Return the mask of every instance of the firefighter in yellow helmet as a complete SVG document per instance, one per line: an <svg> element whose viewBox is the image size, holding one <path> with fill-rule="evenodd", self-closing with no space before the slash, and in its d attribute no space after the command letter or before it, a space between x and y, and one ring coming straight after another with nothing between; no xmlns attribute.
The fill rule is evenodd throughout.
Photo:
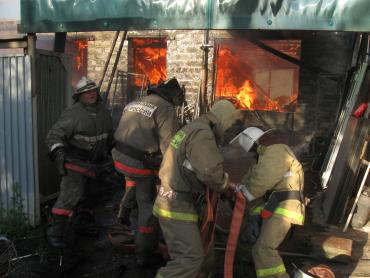
<svg viewBox="0 0 370 278"><path fill-rule="evenodd" d="M153 212L158 218L167 245L170 258L166 266L159 269L156 277L196 277L201 273L206 254L201 237L199 223L204 205L204 194L208 188L214 191L224 191L233 186L224 170L223 163L223 158L217 146L223 141L224 133L236 121L238 114L232 103L225 99L215 103L208 113L198 118L178 131L172 139L163 159L159 174L161 185L154 205Z"/></svg>
<svg viewBox="0 0 370 278"><path fill-rule="evenodd" d="M248 225L242 233L241 238L253 244L252 255L255 267L257 277L269 278L274 277L289 277L277 249L286 236L293 224L298 225L303 225L304 221L304 199L303 195L304 179L304 173L301 165L288 145L284 144L281 136L275 131L270 130L266 132L256 127L249 127L231 141L237 140L243 149L248 152L256 152L257 156L257 163L251 167L249 171L242 180L243 192L247 197L250 204Z"/></svg>

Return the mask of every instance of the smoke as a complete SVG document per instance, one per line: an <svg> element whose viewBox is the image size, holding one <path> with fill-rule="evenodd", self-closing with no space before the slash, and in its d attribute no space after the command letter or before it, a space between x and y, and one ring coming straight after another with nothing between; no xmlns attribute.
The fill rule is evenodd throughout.
<svg viewBox="0 0 370 278"><path fill-rule="evenodd" d="M291 148L295 155L296 155L297 159L301 161L306 156L310 153L310 149L312 140L314 137L314 133L311 134L302 136L299 141L292 145Z"/></svg>

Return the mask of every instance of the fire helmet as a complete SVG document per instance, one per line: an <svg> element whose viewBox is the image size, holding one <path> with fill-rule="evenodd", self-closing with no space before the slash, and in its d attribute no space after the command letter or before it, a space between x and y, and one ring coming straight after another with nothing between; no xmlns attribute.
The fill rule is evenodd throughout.
<svg viewBox="0 0 370 278"><path fill-rule="evenodd" d="M210 110L210 114L211 112L217 119L218 120L217 127L218 137L219 135L222 139L223 138L226 131L228 129L234 124L239 116L239 112L230 101L224 99L218 101L214 103Z"/></svg>
<svg viewBox="0 0 370 278"><path fill-rule="evenodd" d="M147 93L149 95L153 93L157 94L174 105L177 106L181 105L184 101L184 92L182 88L180 86L176 78L172 78L162 83L161 83L154 87L148 89Z"/></svg>
<svg viewBox="0 0 370 278"><path fill-rule="evenodd" d="M239 145L247 152L249 152L252 148L255 143L258 144L258 140L266 133L270 130L264 131L257 127L249 127L240 133L230 141L230 144L238 140Z"/></svg>
<svg viewBox="0 0 370 278"><path fill-rule="evenodd" d="M85 76L84 76L77 82L75 90L72 96L75 101L79 96L79 95L85 92L90 91L96 89L98 89L98 87L95 82Z"/></svg>

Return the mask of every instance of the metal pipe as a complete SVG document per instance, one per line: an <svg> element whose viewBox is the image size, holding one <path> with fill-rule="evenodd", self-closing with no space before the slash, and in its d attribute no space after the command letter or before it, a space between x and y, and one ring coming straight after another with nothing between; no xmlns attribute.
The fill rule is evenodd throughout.
<svg viewBox="0 0 370 278"><path fill-rule="evenodd" d="M370 38L368 34L365 36L367 36L367 40L366 40L367 42L366 47L366 51L364 55L365 55L364 60L364 62L369 63L370 47Z"/></svg>
<svg viewBox="0 0 370 278"><path fill-rule="evenodd" d="M217 49L218 50L214 49L213 62L213 73L212 84L211 101L211 105L213 105L215 101L216 97L216 96L217 74L218 67L217 66L217 59L219 51L219 46L218 44Z"/></svg>
<svg viewBox="0 0 370 278"><path fill-rule="evenodd" d="M109 93L111 86L115 73L118 63L122 50L124 42L126 39L127 34L127 30L125 30L120 44L119 48L117 52L116 58L113 66L110 78L108 83L107 92L106 90L105 105L109 97Z"/></svg>
<svg viewBox="0 0 370 278"><path fill-rule="evenodd" d="M118 71L116 78L116 80L113 93L111 108L111 117L113 117L113 114L115 106L115 100L117 88L118 79L123 77L119 74L120 72Z"/></svg>
<svg viewBox="0 0 370 278"><path fill-rule="evenodd" d="M28 258L36 256L40 256L39 255L38 253L33 253L35 254L30 254L18 257L13 258L8 261L11 262L12 262Z"/></svg>
<svg viewBox="0 0 370 278"><path fill-rule="evenodd" d="M110 49L107 59L105 63L101 80L99 82L99 88L100 88L104 80L105 75L109 65L112 54L116 44L117 40L119 36L120 31L117 31L113 40L113 42Z"/></svg>
<svg viewBox="0 0 370 278"><path fill-rule="evenodd" d="M201 89L200 104L199 102L200 114L206 113L207 109L208 102L207 99L207 94L208 74L208 57L209 49L211 46L209 44L209 30L205 30L204 36L204 40L203 45L202 44L201 48L203 51L203 57L202 72Z"/></svg>

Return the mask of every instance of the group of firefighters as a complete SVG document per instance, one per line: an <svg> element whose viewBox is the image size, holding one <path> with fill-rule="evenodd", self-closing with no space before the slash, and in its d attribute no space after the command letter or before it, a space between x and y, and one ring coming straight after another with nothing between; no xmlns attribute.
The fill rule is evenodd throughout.
<svg viewBox="0 0 370 278"><path fill-rule="evenodd" d="M47 239L50 245L57 248L66 248L74 243L73 231L76 221L93 221L94 196L99 195L100 184L104 179L101 170L105 164L113 163L115 170L125 176L125 192L121 202L117 221L129 228L131 211L137 207L136 262L139 267L150 265L161 237L166 242L169 258L167 264L159 269L156 277L210 277L212 270L212 247L214 230L205 219L211 215L214 221L217 199L222 194L232 199L235 192L241 189L247 202L245 225L238 244L248 243L253 245L252 254L257 277L289 277L277 250L293 224L302 225L304 221L303 185L304 181L302 166L277 130L266 130L256 127L248 127L232 140L247 152L255 153L257 160L239 184L233 182L224 169L223 158L219 148L224 142L225 133L240 117L240 113L231 102L224 100L216 101L207 113L181 127L175 109L184 102L184 93L175 77L148 90L146 96L125 106L118 127L114 132L109 111L104 106L98 93L99 89L95 82L84 76L77 84L73 97L75 103L64 111L47 135L47 142L50 156L62 177L59 196L51 211L52 216L47 231Z"/></svg>

